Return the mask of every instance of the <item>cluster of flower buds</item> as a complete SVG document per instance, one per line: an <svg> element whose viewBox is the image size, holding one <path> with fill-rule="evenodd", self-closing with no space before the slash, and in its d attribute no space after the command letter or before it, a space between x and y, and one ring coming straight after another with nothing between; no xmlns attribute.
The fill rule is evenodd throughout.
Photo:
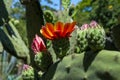
<svg viewBox="0 0 120 80"><path fill-rule="evenodd" d="M91 21L90 24L84 24L79 28L81 29L77 31L77 44L78 46L76 48L76 52L79 53L86 50L86 49L90 47L93 51L94 49L94 51L103 49L105 45L105 32L103 28L95 21Z"/></svg>
<svg viewBox="0 0 120 80"><path fill-rule="evenodd" d="M23 65L22 76L23 80L34 80L34 71L32 67L26 64Z"/></svg>
<svg viewBox="0 0 120 80"><path fill-rule="evenodd" d="M100 28L101 26L95 21L91 21L90 24L83 24L80 28L80 30L87 30L89 28L94 28L92 29L96 28Z"/></svg>
<svg viewBox="0 0 120 80"><path fill-rule="evenodd" d="M89 48L90 47L93 51L94 49L94 51L103 49L105 45L105 32L103 28L95 21L91 21L90 24L84 24L80 29L85 31L86 32L86 36Z"/></svg>

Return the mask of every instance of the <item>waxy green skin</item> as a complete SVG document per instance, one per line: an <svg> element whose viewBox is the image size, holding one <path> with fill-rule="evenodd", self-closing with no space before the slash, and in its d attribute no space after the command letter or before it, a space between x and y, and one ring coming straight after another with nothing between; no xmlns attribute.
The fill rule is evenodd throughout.
<svg viewBox="0 0 120 80"><path fill-rule="evenodd" d="M94 28L89 28L87 31L87 36L86 37L88 42L88 46L93 50L95 51L99 50L104 49L105 45L105 40L106 42L105 36L105 32L103 28L101 27L98 27Z"/></svg>
<svg viewBox="0 0 120 80"><path fill-rule="evenodd" d="M77 41L76 48L75 52L78 53L80 53L86 50L88 46L88 42L86 38L87 34L87 30L77 30Z"/></svg>
<svg viewBox="0 0 120 80"><path fill-rule="evenodd" d="M29 66L29 68L25 70L22 71L22 76L23 80L34 80L34 69L33 68Z"/></svg>
<svg viewBox="0 0 120 80"><path fill-rule="evenodd" d="M120 66L120 52L114 51L102 50L96 53L92 52L93 51L89 52L91 51L87 52L84 52L80 54L74 54L76 53L67 56L65 57L61 60L53 64L46 73L43 77L43 80L120 80L120 77L117 76L120 76L120 68L119 70Z"/></svg>
<svg viewBox="0 0 120 80"><path fill-rule="evenodd" d="M54 23L55 17L52 11L49 10L45 10L44 13L44 18L46 22L50 23Z"/></svg>

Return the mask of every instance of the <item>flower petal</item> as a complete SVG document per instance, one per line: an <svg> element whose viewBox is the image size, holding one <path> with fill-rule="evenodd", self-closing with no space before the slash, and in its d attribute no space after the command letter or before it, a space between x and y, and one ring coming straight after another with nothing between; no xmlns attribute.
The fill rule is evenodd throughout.
<svg viewBox="0 0 120 80"><path fill-rule="evenodd" d="M36 39L37 41L36 42L40 51L47 49L46 48L46 47L43 40L42 39L42 38L37 35L36 34Z"/></svg>
<svg viewBox="0 0 120 80"><path fill-rule="evenodd" d="M74 22L70 23L70 27L69 25L67 32L71 32L76 28L74 28L76 24L76 22Z"/></svg>
<svg viewBox="0 0 120 80"><path fill-rule="evenodd" d="M39 46L40 50L42 51L46 50L46 46L45 46L44 42L41 41L40 45Z"/></svg>
<svg viewBox="0 0 120 80"><path fill-rule="evenodd" d="M66 34L67 37L70 37L70 35L75 29L76 22L72 22L72 24L71 22L67 29Z"/></svg>
<svg viewBox="0 0 120 80"><path fill-rule="evenodd" d="M64 29L64 23L61 22L57 22L55 25L54 29L56 36L61 37Z"/></svg>
<svg viewBox="0 0 120 80"><path fill-rule="evenodd" d="M57 25L57 30L60 30L60 33L62 33L64 29L64 23L60 22L57 22L56 27Z"/></svg>
<svg viewBox="0 0 120 80"><path fill-rule="evenodd" d="M70 23L66 23L64 26L64 30L62 34L62 37L66 37L66 35L68 28L70 25Z"/></svg>
<svg viewBox="0 0 120 80"><path fill-rule="evenodd" d="M49 23L46 23L46 28L50 36L54 36L54 29L53 24Z"/></svg>
<svg viewBox="0 0 120 80"><path fill-rule="evenodd" d="M50 40L62 38L69 37L72 32L75 28L74 29L76 22L68 23L65 24L61 22L57 22L53 27L53 24L49 23L45 23L47 24L43 27L42 28L40 31L43 35L44 36L48 39L50 39Z"/></svg>
<svg viewBox="0 0 120 80"><path fill-rule="evenodd" d="M51 37L45 27L44 25L40 31L42 35L48 39L51 39L49 40L53 39L52 36Z"/></svg>

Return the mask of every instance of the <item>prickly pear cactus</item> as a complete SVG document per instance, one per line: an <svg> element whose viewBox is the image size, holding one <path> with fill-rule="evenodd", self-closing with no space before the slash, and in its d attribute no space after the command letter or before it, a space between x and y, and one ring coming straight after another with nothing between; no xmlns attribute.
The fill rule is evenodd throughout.
<svg viewBox="0 0 120 80"><path fill-rule="evenodd" d="M45 10L44 13L44 17L46 22L50 22L53 23L55 19L55 17L52 11L48 10Z"/></svg>
<svg viewBox="0 0 120 80"><path fill-rule="evenodd" d="M71 0L62 0L62 7L63 5L64 9L67 9L71 2L69 1Z"/></svg>
<svg viewBox="0 0 120 80"><path fill-rule="evenodd" d="M93 20L90 24L90 27L92 28L88 28L87 37L89 47L93 50L94 50L94 51L103 49L105 46L105 39L106 41L105 36L105 32L103 28L95 22Z"/></svg>
<svg viewBox="0 0 120 80"><path fill-rule="evenodd" d="M48 12L47 14L43 13L45 14L44 17L46 16L46 25L41 27L40 32L43 35L44 39L48 39L50 42L49 49L47 49L47 48L43 42L42 37L41 39L37 38L34 40L35 42L33 51L35 52L38 51L33 58L33 55L32 57L35 63L35 65L40 68L39 70L35 68L35 66L33 66L37 73L38 73L39 79L44 80L120 80L119 76L120 71L119 66L120 68L120 52L115 51L101 50L104 48L105 44L105 34L104 29L95 22L91 22L88 26L83 26L85 27L80 28L80 30L75 30L79 28L76 27L76 22L72 21L72 20L71 16L67 15L69 14L67 7L68 9L70 2L70 0L62 0L62 6L64 7L64 11L60 11L60 13L58 16L58 22L53 24L53 18L51 16L52 14ZM39 26L34 23L34 18L29 18L29 15L26 16L28 17L27 20L29 21L29 25L31 26L30 23L33 23L37 26ZM27 14L31 11L32 13L32 7L33 9L35 8L30 6L31 4L27 5L26 4L28 10ZM82 54L78 54L74 53L74 50L76 46L77 45L80 51L78 52ZM85 51L87 47L92 48L88 51ZM43 52L45 51L49 51L47 52L51 54L50 55L46 55L48 54ZM31 38L34 37L29 35L30 39L30 43L31 42ZM33 33L29 26L28 27L31 31L29 32L33 34ZM48 21L50 23L47 23L47 19ZM38 4L38 0L36 0L37 2ZM38 77L37 79L34 80L38 80Z"/></svg>
<svg viewBox="0 0 120 80"><path fill-rule="evenodd" d="M120 77L117 76L120 76L120 74L118 74L120 71L119 66L120 68L120 52L114 51L101 50L100 52L96 53L90 52L86 52L79 54L74 54L64 57L63 60L57 62L52 65L49 69L47 73L43 76L43 80L120 80Z"/></svg>
<svg viewBox="0 0 120 80"><path fill-rule="evenodd" d="M73 4L71 7L70 5L69 12L69 16L73 16L74 15L75 7Z"/></svg>
<svg viewBox="0 0 120 80"><path fill-rule="evenodd" d="M86 35L86 31L82 30L78 30L77 33L77 42L76 46L77 44L75 52L78 53L82 52L86 50L88 46L88 43L86 37L87 33Z"/></svg>
<svg viewBox="0 0 120 80"><path fill-rule="evenodd" d="M30 62L29 59L29 51L27 47L23 41L16 28L15 27L15 26L11 21L9 17L10 11L11 11L10 9L12 2L12 0L8 1L4 0L1 0L0 5L0 11L4 12L2 13L4 14L0 14L0 26L1 24L0 29L0 40L2 43L2 45L6 51L7 51L12 55L13 55L18 58L21 58L25 60L29 63Z"/></svg>
<svg viewBox="0 0 120 80"><path fill-rule="evenodd" d="M69 15L69 9L68 9L70 4L70 0L61 0L62 2L62 7L64 7L64 9L65 10L56 12L58 13L57 18L59 21L66 22L73 22L71 21L72 19Z"/></svg>
<svg viewBox="0 0 120 80"><path fill-rule="evenodd" d="M23 58L24 60L27 60L28 63L30 63L30 61L29 61L29 55L28 55L29 54L29 51L25 44L21 38L17 30L13 24L10 20L8 24L9 26L7 26L12 28L14 32L11 31L12 32L12 35L10 35L9 31L7 31L8 30L7 27L6 28L5 27L3 28L5 32L6 35L6 40L4 40L5 38L4 37L2 37L2 40L3 40L3 45L4 45L4 43L8 43L9 42L9 44L6 44L5 46L9 45L9 46L11 46L11 47L9 47L8 51L9 51L9 49L14 51L14 52L11 51L11 54L13 54L15 56L19 58ZM7 37L9 37L7 38ZM18 46L18 45L20 45ZM21 47L21 46L23 46ZM8 41L7 41L8 40ZM5 42L6 41L6 42ZM13 48L13 49L12 49Z"/></svg>
<svg viewBox="0 0 120 80"><path fill-rule="evenodd" d="M90 48L94 50L100 50L104 48L105 46L105 33L103 29L102 28L98 28L94 30L92 29L91 28L88 32L89 35L87 35L88 43Z"/></svg>
<svg viewBox="0 0 120 80"><path fill-rule="evenodd" d="M86 36L87 38L87 34L88 30L86 29L90 26L87 24L85 24L81 26L82 27L77 30L77 41L76 48L75 52L78 53L80 53L86 50L88 46L88 42Z"/></svg>
<svg viewBox="0 0 120 80"><path fill-rule="evenodd" d="M59 40L57 41L57 45L56 42L53 41L54 44L56 45L54 46L55 49L57 47L58 48L58 45L63 47L64 50L64 52L67 52L67 54L63 53L64 55L67 55L73 53L74 52L75 46L77 42L76 42L77 35L76 34L77 34L77 27L79 26L75 25L75 27L76 29L71 33L71 35L69 39L67 39L64 41L64 39L61 41ZM62 1L62 5L64 7L64 10L63 11L59 11L57 12L58 13L57 18L60 21L65 23L70 23L70 22L73 22L73 20L72 20L71 16L69 16L69 10L67 9L69 7L69 4L70 4L70 0L61 0ZM58 50L56 49L56 51L59 51L60 49ZM64 46L62 44L64 44ZM53 51L55 52L54 50ZM65 44L67 44L65 45ZM66 47L66 49L65 48ZM62 51L63 52L63 50ZM58 43L59 43L59 44ZM62 48L61 48L62 49Z"/></svg>

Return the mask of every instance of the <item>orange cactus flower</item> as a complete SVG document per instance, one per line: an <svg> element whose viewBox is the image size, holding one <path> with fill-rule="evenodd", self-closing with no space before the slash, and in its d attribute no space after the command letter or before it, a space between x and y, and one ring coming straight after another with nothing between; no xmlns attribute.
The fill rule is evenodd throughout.
<svg viewBox="0 0 120 80"><path fill-rule="evenodd" d="M68 23L65 24L61 22L57 22L54 26L52 23L46 23L46 25L42 27L40 31L42 35L46 38L51 40L63 38L70 37L70 34L74 31L76 22Z"/></svg>

